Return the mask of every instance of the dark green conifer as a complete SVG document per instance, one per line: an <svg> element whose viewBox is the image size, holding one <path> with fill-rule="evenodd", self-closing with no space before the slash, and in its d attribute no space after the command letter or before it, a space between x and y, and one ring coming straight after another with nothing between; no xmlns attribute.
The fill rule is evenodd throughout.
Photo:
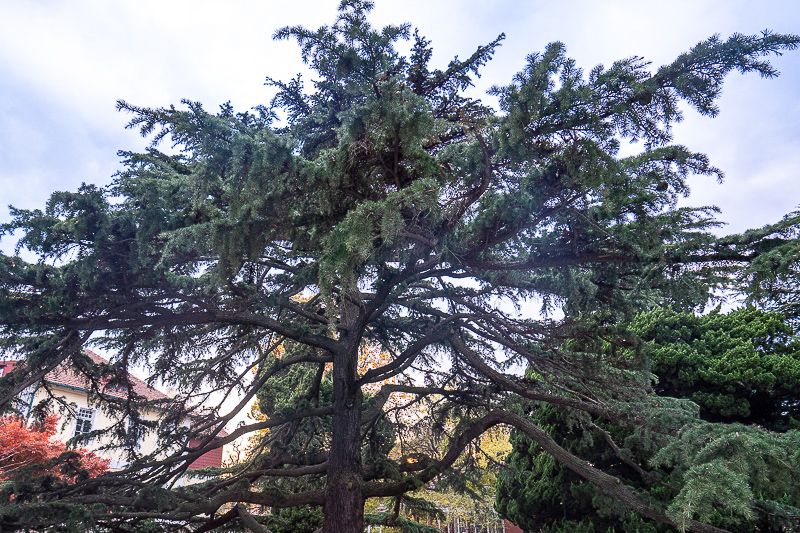
<svg viewBox="0 0 800 533"><path fill-rule="evenodd" d="M584 325L579 316L623 316L641 308L676 301L704 304L709 289L737 281L733 275L774 248L774 238L795 233L798 219L790 216L770 230L721 240L710 233L713 210L676 207L690 174L722 175L704 156L672 142L671 126L681 118L680 101L712 116L724 77L733 70L776 76L765 56L797 47L799 37L768 33L711 38L657 70L637 56L583 73L558 42L529 57L526 67L510 83L493 88L500 110L465 95L472 78L491 57L503 36L441 69L431 67L432 47L407 24L375 29L368 24L369 0L343 0L336 23L315 31L300 27L279 29L275 37L295 39L314 76L312 82L267 80L278 92L271 105L240 113L225 105L214 115L197 102L157 109L118 103L153 146L143 153L123 152L125 167L110 187L55 193L44 210L15 210L2 231L20 236L19 246L38 259L0 256L0 336L3 348L27 355L18 372L0 380L0 403L6 404L62 361L95 380L123 379L128 365L147 364L155 379L180 391L172 401L97 398L104 408L139 421L142 411L159 409L158 438L169 456L139 457L128 469L68 487L44 487L44 481L30 480L23 499L13 484L0 488L0 529L159 530L269 527L269 520L255 510L323 506L325 533L361 533L366 498L400 496L441 477L480 434L498 423L516 426L571 470L631 510L656 521L684 524L695 531L715 531L679 506L665 510L619 480L567 452L512 406L520 396L662 435L674 433L676 417L664 418L659 402L646 395L647 374L637 367L560 345L565 337L613 336L602 321ZM387 456L381 424L392 391L410 394L412 408L426 398L433 402L433 427L450 435L444 450L426 450L409 459ZM174 488L189 463L208 450L254 430L285 436L286 452L257 457L192 486ZM248 424L214 440L235 414L213 406L210 391L241 398L241 409L273 380L306 388L289 397L276 398L268 420ZM112 366L87 364L80 349L91 340L116 354ZM568 312L565 321L543 320L524 302L537 297ZM388 353L387 362L360 375L357 357L366 346ZM535 368L535 379L521 380L507 368L520 362ZM641 154L619 157L620 142L642 140ZM328 404L315 376L327 364L331 395ZM317 423L324 431L324 439L295 439ZM393 379L367 401L362 388ZM293 345L284 358L273 357L280 341ZM159 141L169 141L175 150L159 150ZM793 235L780 250L799 246ZM289 484L300 477L320 482Z"/></svg>
<svg viewBox="0 0 800 533"><path fill-rule="evenodd" d="M660 396L690 399L698 405L700 418L706 422L684 427L676 438L646 439L604 419L580 419L546 405L534 408L531 417L565 449L649 493L654 500L668 502L677 495L686 499L692 483L701 486L688 472L699 455L703 469L721 463L726 473L739 464L741 478L714 482L738 487L742 494L749 490L749 509L727 514L720 509L734 510L733 498L725 508L722 496L694 489L694 506L702 502L709 507L708 516L714 524L732 531L783 531L800 523L800 493L795 489L800 478L790 449L798 433L789 429L798 429L798 396L800 392L800 348L791 328L782 315L745 307L726 314L717 311L704 315L659 308L636 316L629 329L646 344L637 348L643 350L656 379L654 390ZM518 432L512 439L513 448L497 487L497 507L500 513L531 532L543 527L566 532L590 526L597 532L630 532L625 511L559 464L537 444ZM758 490L752 490L758 482L756 470L771 481ZM664 465L669 468L653 468L645 476L634 467ZM646 526L653 531L672 531L676 529L652 523ZM775 468L787 451L790 456L781 467ZM713 451L713 446L728 448L728 453ZM616 450L608 439L620 444ZM738 450L728 443L736 440Z"/></svg>

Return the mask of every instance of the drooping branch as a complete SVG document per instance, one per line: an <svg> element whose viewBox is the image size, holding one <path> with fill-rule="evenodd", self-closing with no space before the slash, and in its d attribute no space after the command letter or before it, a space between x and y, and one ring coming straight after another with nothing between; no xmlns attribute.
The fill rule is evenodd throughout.
<svg viewBox="0 0 800 533"><path fill-rule="evenodd" d="M323 406L281 417L273 417L267 420L239 427L225 437L218 437L211 442L186 450L192 450L182 455L173 455L162 460L147 462L150 469L182 463L189 464L201 456L210 451L231 443L241 437L254 432L282 425L302 418L326 416L332 414L333 406ZM139 471L139 464L132 467L115 472L113 476L122 476L134 474ZM173 477L171 472L168 477Z"/></svg>
<svg viewBox="0 0 800 533"><path fill-rule="evenodd" d="M587 462L573 455L557 444L553 438L535 424L528 418L512 413L498 410L491 412L489 416L496 423L505 423L516 428L532 440L564 466L598 487L601 491L612 496L614 500L622 504L629 509L653 520L676 527L684 527L689 530L701 533L731 533L726 530L704 523L690 520L683 524L678 524L661 511L652 507L646 500L622 483L620 479L609 475L594 467Z"/></svg>
<svg viewBox="0 0 800 533"><path fill-rule="evenodd" d="M0 397L0 408L15 400L21 392L32 385L40 383L47 374L55 369L71 356L80 351L83 345L90 337L94 331L86 331L81 334L76 330L69 329L50 351L51 356L45 358L46 362L45 364L26 375L24 379L17 380L17 383L10 388L4 395ZM16 376L24 370L21 368L14 370Z"/></svg>
<svg viewBox="0 0 800 533"><path fill-rule="evenodd" d="M255 533L271 533L271 531L261 524L247 511L243 505L238 504L234 507L237 513L242 522L247 528Z"/></svg>
<svg viewBox="0 0 800 533"><path fill-rule="evenodd" d="M426 348L432 345L446 340L451 334L449 330L449 324L445 322L437 325L433 328L431 332L409 345L406 349L395 357L387 364L367 371L358 381L359 385L367 383L372 383L381 381L399 373L409 366L418 355Z"/></svg>
<svg viewBox="0 0 800 533"><path fill-rule="evenodd" d="M407 476L403 481L393 482L369 482L364 485L364 495L370 497L387 497L399 495L428 482L454 464L457 459L470 443L491 428L499 424L506 424L516 428L538 444L560 463L584 479L592 483L627 508L653 520L676 527L681 527L661 511L652 507L646 500L622 483L620 479L607 474L567 451L555 442L553 438L526 417L502 410L493 410L485 416L472 422L463 432L454 439L442 459L433 463L427 462L414 467L405 467L405 471L419 470L412 476ZM683 525L689 530L701 533L731 533L726 530L692 520Z"/></svg>
<svg viewBox="0 0 800 533"><path fill-rule="evenodd" d="M450 344L477 370L486 377L499 385L502 389L507 390L527 399L540 401L559 406L569 407L619 422L628 421L636 417L630 413L624 413L613 409L599 402L593 402L531 390L519 380L503 374L493 369L478 353L473 350L456 334L450 337Z"/></svg>
<svg viewBox="0 0 800 533"><path fill-rule="evenodd" d="M601 434L606 442L612 449L618 458L644 478L652 482L662 486L676 494L680 491L675 487L667 483L645 470L638 464L627 456L619 447L608 432L596 424L590 422L589 426L594 430Z"/></svg>

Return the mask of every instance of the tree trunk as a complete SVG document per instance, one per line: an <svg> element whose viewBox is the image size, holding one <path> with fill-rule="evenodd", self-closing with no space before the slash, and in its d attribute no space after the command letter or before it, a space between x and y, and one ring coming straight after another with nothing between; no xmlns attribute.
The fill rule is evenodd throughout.
<svg viewBox="0 0 800 533"><path fill-rule="evenodd" d="M364 498L361 485L360 427L361 397L360 388L356 387L358 356L358 343L352 343L350 349L333 354L333 381L334 391L333 406L334 410L331 445L328 463L326 491L325 496L323 533L363 533Z"/></svg>

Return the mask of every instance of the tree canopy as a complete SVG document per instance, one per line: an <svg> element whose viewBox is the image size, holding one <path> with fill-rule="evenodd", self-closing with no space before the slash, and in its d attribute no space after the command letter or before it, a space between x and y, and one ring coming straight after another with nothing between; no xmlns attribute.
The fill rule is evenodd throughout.
<svg viewBox="0 0 800 533"><path fill-rule="evenodd" d="M776 313L766 313L754 308L742 308L726 314L716 311L703 316L660 309L639 315L633 323L633 331L648 344L652 371L659 378L654 390L658 395L690 399L699 405L701 418L711 422L737 422L757 425L777 432L800 428L800 406L797 401L800 390L800 342L783 316Z"/></svg>
<svg viewBox="0 0 800 533"><path fill-rule="evenodd" d="M798 47L800 37L776 34L713 36L657 70L638 56L582 71L559 42L529 56L523 71L491 91L499 110L465 94L504 36L439 69L431 66L432 45L407 24L376 29L367 22L370 1L344 0L334 24L315 30L292 26L275 32L276 39L296 39L313 80L267 81L278 92L270 104L238 113L229 104L212 114L197 102L155 109L118 102L153 145L143 153L121 152L125 166L108 188L84 185L76 192L54 192L44 210L15 210L2 231L21 236L18 245L37 260L0 255L0 337L3 348L25 354L25 362L0 382L0 400L6 402L65 361L92 380L126 380L126 367L138 364L178 392L171 400L95 397L101 407L137 422L145 409L162 412L157 429L161 453L135 458L126 469L64 487L3 494L0 529L94 528L111 531L246 528L261 532L273 519L255 511L323 506L324 533L361 532L366 499L396 497L443 478L474 440L497 424L514 425L566 467L625 507L650 519L699 531L720 531L680 507L666 507L566 450L516 408L519 397L573 410L677 441L682 426L696 420L690 407L669 405L649 394L649 375L638 360L597 354L565 345L563 338L629 342L615 334L614 320L653 305L703 306L711 289L747 282L769 291L770 263L758 259L779 252L787 273L797 261L797 213L759 231L719 238L712 234L714 209L677 207L689 175L723 176L704 155L672 142L672 125L681 119L680 102L713 117L724 77L732 71L776 76L766 56ZM263 453L192 486L175 486L189 464L211 448L267 428ZM412 423L402 412L428 401L427 421L447 445L397 458L387 453L387 436ZM215 440L224 426L260 392L273 386L298 390L275 399L266 419L246 424ZM96 365L80 354L87 342L116 353L111 365ZM365 348L389 355L381 365L359 373L358 358ZM641 141L639 154L620 157L620 142ZM213 404L221 396L241 399L232 411ZM526 380L513 370L523 363L536 371Z"/></svg>
<svg viewBox="0 0 800 533"><path fill-rule="evenodd" d="M691 399L697 405L702 422L684 426L677 441L650 439L599 417L588 419L544 405L530 404L532 418L565 449L648 492L653 499L665 501L692 488L688 478L724 464L726 474L735 471L720 489L738 488L740 494L732 498L730 494L694 494L692 504L706 507L706 516L716 525L734 531L781 531L800 525L800 500L797 458L789 451L797 432L785 438L780 432L798 428L797 406L800 353L796 336L783 316L746 307L724 314L717 310L704 316L661 308L637 315L628 326L645 344L643 348L657 382L653 390L662 397ZM646 524L601 496L600 492L560 465L522 433L513 436L513 448L497 487L497 506L501 514L530 531L546 528L551 531L675 531L658 524ZM736 500L747 492L754 512L730 512L737 507ZM767 463L784 455L783 462ZM641 466L651 467L645 474ZM718 503L716 510L708 501Z"/></svg>
<svg viewBox="0 0 800 533"><path fill-rule="evenodd" d="M94 477L108 470L109 460L101 458L85 450L67 450L66 444L54 438L58 421L58 415L49 415L41 425L28 426L23 418L12 416L0 417L0 482L6 481L23 480L30 475L43 475L62 481L75 481L82 478Z"/></svg>

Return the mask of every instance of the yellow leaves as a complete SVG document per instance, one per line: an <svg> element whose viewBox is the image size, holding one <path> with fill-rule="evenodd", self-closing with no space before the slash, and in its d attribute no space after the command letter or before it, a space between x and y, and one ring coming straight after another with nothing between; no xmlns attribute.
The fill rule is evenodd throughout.
<svg viewBox="0 0 800 533"><path fill-rule="evenodd" d="M285 348L283 344L279 344L273 348L272 353L276 359L282 359L282 358L285 354Z"/></svg>
<svg viewBox="0 0 800 533"><path fill-rule="evenodd" d="M512 448L509 438L509 433L507 428L498 426L491 429L482 435L479 442L480 449L485 453L478 456L478 462L481 467L485 467L489 466L489 459L499 462L503 462L505 458Z"/></svg>
<svg viewBox="0 0 800 533"><path fill-rule="evenodd" d="M359 377L361 377L368 371L385 365L391 362L391 356L385 352L381 352L378 348L371 346L362 346L359 353L358 370Z"/></svg>
<svg viewBox="0 0 800 533"><path fill-rule="evenodd" d="M392 361L392 356L376 347L372 346L362 346L359 353L358 366L358 372L359 378L363 377L368 371L382 367L388 364ZM384 384L397 384L399 381L397 376L393 376L385 380L378 382L364 385L362 389L366 394L371 395L376 394Z"/></svg>

